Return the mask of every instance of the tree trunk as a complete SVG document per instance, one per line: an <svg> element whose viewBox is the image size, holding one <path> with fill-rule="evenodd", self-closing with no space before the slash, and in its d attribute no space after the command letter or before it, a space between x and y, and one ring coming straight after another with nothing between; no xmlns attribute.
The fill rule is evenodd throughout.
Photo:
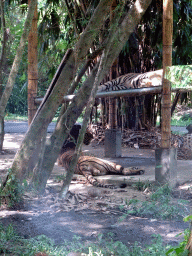
<svg viewBox="0 0 192 256"><path fill-rule="evenodd" d="M28 38L28 124L30 125L35 114L37 109L37 107L35 104L35 99L37 95L38 75L38 65L37 52L38 40L37 23L38 19L37 4L36 6L33 19L31 29ZM30 3L31 0L29 0L29 5Z"/></svg>
<svg viewBox="0 0 192 256"><path fill-rule="evenodd" d="M162 103L162 118L161 131L162 135L161 144L162 148L170 148L171 146L171 85L169 81L166 78L167 69L166 68L172 65L172 45L173 23L173 0L163 0L163 82Z"/></svg>
<svg viewBox="0 0 192 256"><path fill-rule="evenodd" d="M175 99L174 97L173 103L171 109L171 116L172 116L178 102L181 96L181 93L180 92L176 92Z"/></svg>
<svg viewBox="0 0 192 256"><path fill-rule="evenodd" d="M100 60L100 64L96 74L94 83L86 108L82 126L78 139L77 144L74 155L73 155L66 178L62 186L61 193L60 192L61 197L65 197L72 179L77 162L80 155L81 150L85 133L86 131L89 120L90 115L93 105L95 101L95 98L97 91L98 86L101 79L99 77L102 72L101 71L102 67L103 68L105 56L105 52L104 51Z"/></svg>
<svg viewBox="0 0 192 256"><path fill-rule="evenodd" d="M7 37L6 29L4 13L4 2L5 1L1 0L0 5L1 20L2 34L3 35L2 42L1 52L0 59L0 101L3 93L3 72L5 64L6 58L6 50L8 35ZM0 152L1 152L3 148L4 134L4 116L0 116Z"/></svg>
<svg viewBox="0 0 192 256"><path fill-rule="evenodd" d="M53 133L51 137L46 141L44 154L42 163L41 167L38 171L38 175L35 177L38 177L36 181L40 185L39 190L42 191L45 187L47 181L52 171L55 162L58 156L63 143L67 138L69 132L74 124L81 113L87 102L86 98L89 98L92 87L89 85L94 83L94 79L97 72L98 67L95 67L91 74L80 89L71 103L68 107L65 113L61 116Z"/></svg>
<svg viewBox="0 0 192 256"><path fill-rule="evenodd" d="M41 192L45 187L46 183L52 171L53 167L58 155L64 141L66 140L68 133L81 113L87 102L86 100L90 95L92 87L90 85L94 84L95 77L97 73L98 65L92 70L91 74L84 83L84 84L79 90L72 102L69 106L64 114L60 118L58 122L55 130L50 139L47 140L45 147L44 155L42 165L42 167L36 171L40 174L35 176L39 178L35 182L39 184ZM107 70L106 70L104 65L102 72L100 72L101 82ZM113 33L112 33L108 40L108 50L112 42ZM114 31L117 27L113 27Z"/></svg>
<svg viewBox="0 0 192 256"><path fill-rule="evenodd" d="M19 68L20 63L22 58L22 56L27 38L30 30L32 20L34 13L35 7L37 3L37 0L31 1L31 4L29 5L28 12L24 27L22 36L21 37L20 42L12 67L11 71L9 75L7 83L0 100L0 119L4 118L5 109L9 98L11 94L15 81Z"/></svg>
<svg viewBox="0 0 192 256"><path fill-rule="evenodd" d="M19 182L22 182L25 177L28 177L29 172L32 172L28 168L28 164L41 143L41 138L46 132L48 126L55 114L57 110L63 99L63 97L67 92L73 79L77 69L84 59L95 37L98 33L100 27L102 26L106 16L109 12L109 8L112 0L104 0L99 3L96 9L85 30L84 30L75 46L75 50L73 51L69 50L67 53L54 78L34 118L20 148L15 157L12 167L12 171L16 176Z"/></svg>
<svg viewBox="0 0 192 256"><path fill-rule="evenodd" d="M0 153L3 149L4 135L4 118L0 116Z"/></svg>
<svg viewBox="0 0 192 256"><path fill-rule="evenodd" d="M190 234L186 248L188 251L189 251L188 256L192 256L192 231L190 228ZM192 224L192 223L190 224L191 226Z"/></svg>
<svg viewBox="0 0 192 256"><path fill-rule="evenodd" d="M12 167L12 172L21 184L24 178L28 177L29 171L26 170L30 159L40 143L41 137L45 132L49 123L67 91L74 77L73 73L75 72L86 55L89 48L96 35L98 30L102 26L106 12L109 8L112 1L106 0L102 0L99 4L87 27L77 43L74 52L70 53L65 63L61 73L59 73L55 83L46 95L36 114L24 139L20 149L15 157ZM39 181L43 181L41 185L43 189L52 170L63 142L66 138L70 129L71 128L82 111L86 103L91 91L91 86L94 82L94 78L97 72L97 67L94 68L91 76L86 81L77 94L65 113L60 119L55 130L50 139L46 141L43 159L42 168L39 173ZM105 49L107 49L107 53L105 57L105 64L100 74L98 82L100 82L114 61L118 56L122 48L149 5L151 0L143 1L137 0L126 14L121 24L117 23L113 26L111 28ZM118 19L122 18L119 15Z"/></svg>
<svg viewBox="0 0 192 256"><path fill-rule="evenodd" d="M52 171L53 167L58 155L63 142L67 137L68 132L72 127L86 104L86 100L89 96L91 89L89 84L93 84L94 78L97 72L97 67L95 67L92 72L92 73L81 88L64 114L60 119L55 130L50 139L47 140L44 154L42 167L39 171L39 180L38 178L41 192L45 187L46 183ZM101 82L104 76L108 71L110 67L118 56L121 50L127 39L127 36L131 34L134 29L136 25L135 22L139 22L139 19L132 19L132 16L141 18L143 14L148 6L146 5L143 6L141 2L141 9L138 9L143 12L138 13L138 10L136 7L139 4L136 2L134 7L130 9L130 10L119 27L121 32L115 33L117 27L114 26L112 27L113 31L111 31L106 48L107 53L105 57L106 60L101 72L100 71L99 83ZM150 4L150 1L147 2ZM131 17L129 16L131 13ZM118 22L116 25L118 26ZM117 44L117 40L119 40Z"/></svg>

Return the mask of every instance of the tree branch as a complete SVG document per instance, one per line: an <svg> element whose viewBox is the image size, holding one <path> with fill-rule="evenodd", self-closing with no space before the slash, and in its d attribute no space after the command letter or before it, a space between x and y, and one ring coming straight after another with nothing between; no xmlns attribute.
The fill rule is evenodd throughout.
<svg viewBox="0 0 192 256"><path fill-rule="evenodd" d="M66 195L73 176L78 160L82 147L84 137L87 127L89 120L92 107L94 103L96 94L100 79L99 80L99 75L104 64L104 52L101 57L99 67L97 72L92 90L87 104L84 116L83 122L78 139L74 154L72 158L72 160L69 167L69 170L67 170L67 174L66 178L63 183L60 194L60 195L63 199Z"/></svg>
<svg viewBox="0 0 192 256"><path fill-rule="evenodd" d="M33 17L35 9L37 2L37 0L33 0L29 5L27 17L24 26L23 33L21 37L19 46L12 66L11 71L9 75L7 83L1 98L0 101L0 117L3 117L7 103L12 91L15 81L19 68L19 67L22 57L26 41L27 41L28 35L30 30Z"/></svg>
<svg viewBox="0 0 192 256"><path fill-rule="evenodd" d="M107 13L109 13L110 5L112 2L112 0L102 0L98 5L92 17L85 30L82 34L79 40L75 46L75 51L70 56L56 83L48 97L44 103L38 115L33 120L20 148L15 157L12 166L12 171L17 177L21 183L25 177L28 177L30 171L33 170L28 170L27 166L30 160L41 142L41 137L46 131L49 123L50 123L63 99L63 97L66 93L73 79L75 74L78 67L85 58L90 47L98 32L98 31L103 24ZM33 160L38 162L38 159Z"/></svg>

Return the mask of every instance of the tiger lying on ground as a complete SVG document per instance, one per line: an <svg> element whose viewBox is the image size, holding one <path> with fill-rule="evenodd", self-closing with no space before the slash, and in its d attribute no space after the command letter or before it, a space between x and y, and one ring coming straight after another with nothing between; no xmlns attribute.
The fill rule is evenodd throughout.
<svg viewBox="0 0 192 256"><path fill-rule="evenodd" d="M82 152L78 160L76 168L74 173L77 174L85 176L89 183L95 186L102 187L110 187L114 188L116 186L110 185L104 185L98 182L96 178L92 177L95 176L100 176L112 174L125 175L139 175L144 173L144 170L140 170L134 167L127 168L125 169L120 165L118 165L112 162L91 156L83 155L83 153ZM82 125L76 124L71 129L69 138L64 142L62 147L57 161L59 166L65 167L66 172L69 168L69 166L73 156L75 149L75 147L81 126ZM85 134L84 141L83 141L85 145L89 145L93 137L92 133L87 129L87 130Z"/></svg>
<svg viewBox="0 0 192 256"><path fill-rule="evenodd" d="M83 155L83 153L82 153L78 160L78 162L74 173L77 174L85 176L89 183L95 186L100 187L113 187L115 186L107 185L103 185L97 181L98 180L92 176L100 176L112 174L121 175L139 175L144 174L144 170L141 170L134 167L127 168L125 169L120 165L118 165L112 162L98 158L91 156ZM61 154L58 158L58 165L64 167L66 171L69 169L69 166L73 156L74 152L74 150L69 150Z"/></svg>

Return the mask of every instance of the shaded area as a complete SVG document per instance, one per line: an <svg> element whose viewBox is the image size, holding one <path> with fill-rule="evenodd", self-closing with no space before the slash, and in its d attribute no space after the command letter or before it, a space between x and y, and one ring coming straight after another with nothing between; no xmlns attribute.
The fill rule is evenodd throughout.
<svg viewBox="0 0 192 256"><path fill-rule="evenodd" d="M131 216L126 217L126 219L122 221L118 220L123 213L117 209L113 214L113 211L107 214L103 212L87 210L81 211L75 211L73 210L69 212L60 212L56 213L50 212L40 212L38 213L34 211L24 212L16 213L18 212L13 212L0 220L3 225L7 225L11 223L16 227L17 233L25 238L28 238L43 234L54 240L56 244L60 244L65 240L72 241L74 235L80 236L83 241L93 241L97 240L97 236L102 233L105 239L110 231L113 235L114 241L120 241L127 245L132 244L137 241L143 245L150 244L152 240L151 234L159 234L162 236L164 243L169 243L173 245L177 244L183 237L174 237L188 227L188 224L181 221L169 221L151 220L147 218L143 218Z"/></svg>
<svg viewBox="0 0 192 256"><path fill-rule="evenodd" d="M80 236L83 241L96 241L98 234L104 234L104 239L109 232L114 234L113 241L121 241L127 245L132 244L137 241L143 245L148 244L152 241L151 234L160 234L164 242L175 245L178 241L182 240L182 236L174 237L188 228L188 224L182 221L168 221L145 218L128 215L122 222L120 219L127 210L119 210L123 204L123 200L138 199L138 200L147 201L147 196L143 192L131 189L131 186L125 189L113 190L106 190L98 189L98 187L96 192L94 187L77 182L74 188L70 187L70 191L76 194L78 200L72 198L71 202L67 202L59 201L55 193L52 193L53 188L58 188L58 182L56 185L53 180L49 180L45 196L40 198L36 198L31 195L26 196L24 208L22 205L20 210L11 211L1 208L0 213L0 221L3 225L14 224L18 233L26 238L44 234L53 239L58 245L65 240L71 241L74 235ZM137 166L145 166L146 173L144 175L129 177L132 184L150 177L154 178L154 150L133 149L123 148L123 157L113 159L113 161L121 161L125 166L132 166L135 162ZM178 161L178 179L181 183L182 180L187 181L191 178L191 168L192 161ZM15 146L19 146L24 135L14 134L14 137L10 134L6 134L6 142L13 143L11 150L13 150ZM103 157L103 146L98 145L94 147L90 145L83 147L85 151L100 157ZM59 175L63 175L63 169L55 165L52 177L54 178ZM0 156L4 158L4 164L15 155L4 155ZM124 179L124 177L117 176L113 176L113 180ZM12 144L6 144L9 149ZM179 189L177 199L181 193ZM72 207L70 207L72 201L74 201Z"/></svg>

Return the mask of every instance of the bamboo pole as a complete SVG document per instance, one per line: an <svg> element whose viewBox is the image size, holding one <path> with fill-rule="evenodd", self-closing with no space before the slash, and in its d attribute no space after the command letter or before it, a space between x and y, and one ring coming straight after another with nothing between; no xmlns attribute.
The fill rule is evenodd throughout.
<svg viewBox="0 0 192 256"><path fill-rule="evenodd" d="M38 41L37 28L38 14L37 10L37 6L36 6L33 19L32 21L32 25L28 38L28 124L30 125L35 114L37 109L37 107L35 103L35 99L37 96L38 75L38 69L37 50ZM29 0L29 4L30 2L32 0Z"/></svg>
<svg viewBox="0 0 192 256"><path fill-rule="evenodd" d="M101 92L100 92L96 94L96 98L100 98L115 97L132 97L144 95L151 94L149 95L156 94L161 94L162 92L162 88L161 86L157 86L157 87L144 88L136 89L130 89L117 91ZM187 92L191 92L192 90L187 88L172 88L171 92L182 93ZM63 102L68 102L72 101L75 96L75 94L71 95L67 95L63 97ZM40 105L43 100L43 98L36 98L35 100L35 104Z"/></svg>
<svg viewBox="0 0 192 256"><path fill-rule="evenodd" d="M117 100L114 98L109 98L109 129L112 129L116 130L117 128ZM116 59L112 66L110 70L110 79L111 81L114 77L113 78L113 73L116 73L117 60ZM114 16L113 12L117 5L117 2L118 1L114 0L110 9L110 20L112 20Z"/></svg>
<svg viewBox="0 0 192 256"><path fill-rule="evenodd" d="M162 134L161 147L164 148L170 148L171 146L171 84L166 78L166 71L167 73L166 67L168 67L172 65L172 45L173 23L173 0L163 0L163 78L162 107L162 128L161 132Z"/></svg>

